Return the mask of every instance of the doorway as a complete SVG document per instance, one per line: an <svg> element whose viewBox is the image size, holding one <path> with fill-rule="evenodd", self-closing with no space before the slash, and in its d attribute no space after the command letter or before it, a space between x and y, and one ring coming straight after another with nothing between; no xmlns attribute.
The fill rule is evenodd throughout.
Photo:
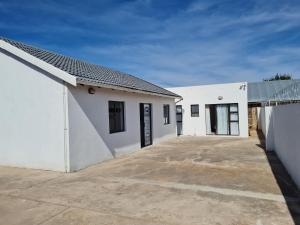
<svg viewBox="0 0 300 225"><path fill-rule="evenodd" d="M231 104L213 104L207 105L205 106L206 122L206 134L209 135L227 135L238 136L239 134L239 118L238 105L237 103L233 103Z"/></svg>
<svg viewBox="0 0 300 225"><path fill-rule="evenodd" d="M182 135L182 105L176 105L176 120L177 130L177 134L178 136Z"/></svg>
<svg viewBox="0 0 300 225"><path fill-rule="evenodd" d="M141 142L141 147L145 147L148 146L152 144L152 105L149 103L140 103L140 124Z"/></svg>

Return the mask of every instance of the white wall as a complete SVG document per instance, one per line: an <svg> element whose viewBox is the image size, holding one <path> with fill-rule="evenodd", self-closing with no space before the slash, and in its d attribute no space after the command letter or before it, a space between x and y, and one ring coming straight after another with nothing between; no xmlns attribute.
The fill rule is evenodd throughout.
<svg viewBox="0 0 300 225"><path fill-rule="evenodd" d="M139 103L152 103L153 123L153 140L154 144L164 139L176 136L175 105L174 99L170 98L161 97L117 91L101 88L95 88L96 92L94 95L88 94L88 86L80 86L78 87L69 87L68 99L69 105L70 144L70 161L71 171L80 169L92 164L109 159L122 154L131 152L140 149L140 124ZM125 132L109 134L109 129L108 100L125 101ZM171 125L164 125L163 114L163 104L170 104Z"/></svg>
<svg viewBox="0 0 300 225"><path fill-rule="evenodd" d="M258 127L260 127L260 128L265 136L266 136L266 112L265 107L261 107L260 110L260 120L258 121L259 123Z"/></svg>
<svg viewBox="0 0 300 225"><path fill-rule="evenodd" d="M217 104L238 103L239 107L239 121L240 137L248 137L248 108L247 91L247 87L244 89L239 88L247 83L231 83L227 84L205 85L198 86L194 86L173 88L168 88L169 90L182 96L184 101L179 102L178 105L182 105L184 111L183 114L183 135L191 135L206 136L205 106L207 104ZM190 113L191 104L199 104L199 117L191 117L191 111ZM223 97L223 100L218 100L219 95Z"/></svg>
<svg viewBox="0 0 300 225"><path fill-rule="evenodd" d="M65 171L64 150L64 123L63 100L63 86L60 81L53 79L50 74L46 74L5 52L0 49L0 66L1 70L0 95L0 105L1 109L0 124L0 164L3 165Z"/></svg>
<svg viewBox="0 0 300 225"><path fill-rule="evenodd" d="M261 107L260 114L261 119L260 120L260 126L263 133L265 137L265 141L266 149L269 151L273 151L274 149L274 130L272 129L273 125L273 118L272 120L273 112L273 107L271 106L264 106L266 107Z"/></svg>
<svg viewBox="0 0 300 225"><path fill-rule="evenodd" d="M261 127L262 123L262 116L261 107L256 107L257 111L257 128L258 130L262 130L262 125Z"/></svg>
<svg viewBox="0 0 300 225"><path fill-rule="evenodd" d="M291 176L294 180L300 189L300 104L290 104L288 105L284 105L269 107L270 114L269 118L266 118L267 121L270 120L270 122L265 122L270 125L268 127L268 131L266 137L272 148L271 150L275 150L278 156ZM272 131L272 134L269 132Z"/></svg>

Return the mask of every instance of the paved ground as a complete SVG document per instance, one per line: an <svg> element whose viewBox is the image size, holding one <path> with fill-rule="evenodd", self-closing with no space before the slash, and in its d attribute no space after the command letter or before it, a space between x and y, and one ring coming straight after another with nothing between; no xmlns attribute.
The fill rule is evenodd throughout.
<svg viewBox="0 0 300 225"><path fill-rule="evenodd" d="M75 225L95 224L138 225L144 224L148 225L169 224L179 225L192 224L252 225L277 224L300 224L300 210L299 193L274 154L265 154L257 139L207 138L182 137L151 147L136 153L103 163L75 173L69 174L35 170L0 167L0 224L45 225L70 224Z"/></svg>

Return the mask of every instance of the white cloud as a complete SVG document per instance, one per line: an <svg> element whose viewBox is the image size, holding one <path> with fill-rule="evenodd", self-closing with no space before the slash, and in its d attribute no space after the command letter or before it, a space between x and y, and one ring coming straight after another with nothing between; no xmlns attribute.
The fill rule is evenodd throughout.
<svg viewBox="0 0 300 225"><path fill-rule="evenodd" d="M190 15L191 7L187 12L183 12L159 22L161 29L146 37L142 37L136 41L132 40L128 43L108 46L89 46L85 48L86 52L111 59L113 67L124 69L131 73L143 75L150 80L167 86L225 82L262 80L264 77L268 77L277 72L288 72L299 75L300 67L294 62L289 63L286 59L293 57L292 52L283 48L275 50L266 46L257 47L261 43L280 32L300 26L295 10L288 9L272 12L256 10L238 17L227 15L208 15L204 16ZM153 28L157 26L157 20L151 20Z"/></svg>
<svg viewBox="0 0 300 225"><path fill-rule="evenodd" d="M271 3L259 1L253 2L253 6L248 9L244 9L239 13L223 13L222 9L226 4L220 5L216 11L208 10L218 5L217 1L195 1L187 7L167 16L157 16L156 11L160 9L151 9L153 2L140 0L122 4L119 4L98 13L91 13L87 10L81 10L78 5L63 7L57 3L53 4L42 2L37 5L26 5L22 7L39 10L55 15L55 22L50 24L46 23L38 26L33 25L22 28L19 24L12 26L4 22L0 23L0 28L5 29L25 30L32 29L32 33L51 33L82 35L79 37L91 37L100 41L93 43L87 41L77 49L68 49L73 55L85 56L86 60L92 59L97 63L106 65L120 70L141 76L150 81L167 86L188 85L225 82L261 80L276 73L292 73L299 76L300 67L298 62L300 58L299 47L290 46L289 39L281 34L299 30L300 20L299 7L282 3L280 8L274 8ZM73 20L85 26L74 26ZM20 6L14 4L13 9Z"/></svg>

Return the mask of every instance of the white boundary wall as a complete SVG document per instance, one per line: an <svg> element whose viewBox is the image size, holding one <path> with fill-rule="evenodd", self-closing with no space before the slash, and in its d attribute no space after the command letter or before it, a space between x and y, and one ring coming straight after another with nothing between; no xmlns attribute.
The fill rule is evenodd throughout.
<svg viewBox="0 0 300 225"><path fill-rule="evenodd" d="M291 104L289 105L283 105L271 107L265 107L266 113L266 129L265 133L266 139L266 146L267 150L275 150L275 151L287 170L300 189L300 104Z"/></svg>
<svg viewBox="0 0 300 225"><path fill-rule="evenodd" d="M260 126L266 140L266 149L269 151L273 151L274 149L274 143L273 124L273 118L272 120L273 112L273 106L264 106L266 107L262 107L260 111L260 118L261 118L259 122L262 124Z"/></svg>

